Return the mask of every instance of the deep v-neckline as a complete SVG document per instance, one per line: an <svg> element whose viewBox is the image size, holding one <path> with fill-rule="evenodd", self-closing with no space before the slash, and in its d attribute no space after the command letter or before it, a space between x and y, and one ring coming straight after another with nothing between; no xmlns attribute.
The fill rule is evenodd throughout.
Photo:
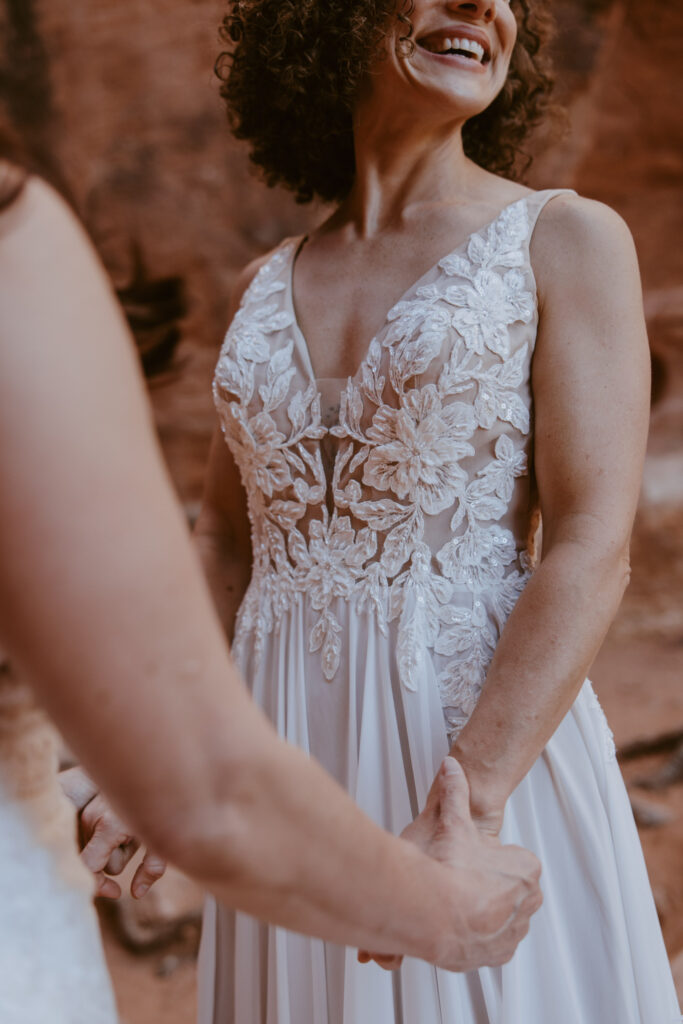
<svg viewBox="0 0 683 1024"><path fill-rule="evenodd" d="M511 209L521 203L527 204L529 195L538 195L539 191L533 191L505 205L495 216L478 228L472 231L455 246L435 261L418 277L413 281L386 311L382 324L370 339L363 351L363 355L354 373L338 378L320 377L315 372L308 343L298 319L294 294L294 272L297 259L308 238L307 233L292 240L287 275L286 299L292 319L292 326L298 337L310 377L312 382L335 379L342 381L356 380L361 373L373 344L390 325L389 315L401 303L409 300L413 294L417 292L427 278L444 262L468 245L474 237L487 231L492 227Z"/></svg>

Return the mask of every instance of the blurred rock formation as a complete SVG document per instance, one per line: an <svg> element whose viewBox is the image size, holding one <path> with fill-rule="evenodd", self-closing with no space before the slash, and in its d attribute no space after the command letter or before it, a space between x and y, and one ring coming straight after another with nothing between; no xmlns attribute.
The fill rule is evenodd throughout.
<svg viewBox="0 0 683 1024"><path fill-rule="evenodd" d="M211 67L220 49L216 30L223 8L219 1L123 0L113 6L94 0L0 0L0 97L11 120L19 127L38 166L72 201L91 232L115 282L136 309L131 321L157 372L179 347L182 373L165 375L152 390L160 432L177 486L184 500L197 500L212 421L208 386L215 353L223 332L230 283L240 266L287 235L304 229L319 211L298 208L285 193L266 191L250 172L243 147L230 140ZM657 397L667 400L683 393L683 364L678 343L683 313L681 294L683 252L675 243L683 219L680 184L683 131L678 114L678 42L683 30L682 8L646 0L557 0L559 94L569 113L570 133L561 141L538 138L530 185L568 185L611 204L624 215L635 235L641 261L657 374ZM146 291L143 299L129 291L144 265ZM670 409L668 430L682 426L683 412Z"/></svg>

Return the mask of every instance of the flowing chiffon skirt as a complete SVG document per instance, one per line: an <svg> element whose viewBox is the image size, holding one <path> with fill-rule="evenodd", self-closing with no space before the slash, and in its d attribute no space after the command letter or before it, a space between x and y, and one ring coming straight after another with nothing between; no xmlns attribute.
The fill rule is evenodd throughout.
<svg viewBox="0 0 683 1024"><path fill-rule="evenodd" d="M510 963L456 975L408 957L397 974L357 963L355 951L271 927L207 901L200 957L199 1024L672 1024L682 1020L637 832L607 722L588 679L540 757L507 802L501 839L530 848L542 860L544 903ZM307 650L313 612L305 595L298 594L269 639L257 665L248 634L235 655L255 698L284 737L314 756L349 791L369 817L397 834L422 806L448 744L437 682L429 658L424 659L420 684L414 692L399 683L392 636L377 631L375 616L360 614L340 599L334 609L344 637L341 666L332 684L321 676L319 659Z"/></svg>

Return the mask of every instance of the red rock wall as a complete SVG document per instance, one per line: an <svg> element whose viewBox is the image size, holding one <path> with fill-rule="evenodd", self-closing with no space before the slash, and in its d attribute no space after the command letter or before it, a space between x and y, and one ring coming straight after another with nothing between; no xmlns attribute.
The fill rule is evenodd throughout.
<svg viewBox="0 0 683 1024"><path fill-rule="evenodd" d="M146 321L160 320L152 332L172 327L185 308L175 371L160 378L151 389L161 436L180 494L187 500L197 500L212 421L209 387L212 362L224 328L228 290L236 271L253 256L309 223L316 212L297 208L286 194L265 190L250 173L243 148L230 140L211 67L219 50L217 30L223 5L217 0L123 0L111 5L95 0L0 0L0 95L46 171L72 199L95 240L118 286L135 278L144 285L139 295L137 324L144 334ZM676 335L683 320L680 289L682 272L680 175L683 141L678 109L681 83L676 50L682 34L683 9L646 0L558 0L560 92L570 112L571 134L558 144L538 143L539 156L530 180L533 185L570 185L613 206L625 216L636 237L657 346L669 367L667 388L683 388ZM165 291L153 285L170 277Z"/></svg>

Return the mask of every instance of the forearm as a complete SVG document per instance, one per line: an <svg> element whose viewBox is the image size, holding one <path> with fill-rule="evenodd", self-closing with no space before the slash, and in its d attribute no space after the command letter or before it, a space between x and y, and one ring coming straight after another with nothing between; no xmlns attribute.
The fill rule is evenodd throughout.
<svg viewBox="0 0 683 1024"><path fill-rule="evenodd" d="M193 542L219 618L225 635L230 643L233 639L237 614L242 600L249 584L251 573L250 551L239 551L235 544L219 533L211 532L204 529L200 519L193 533Z"/></svg>
<svg viewBox="0 0 683 1024"><path fill-rule="evenodd" d="M468 880L464 870L462 900L453 897L454 873L421 854L414 846L377 828L318 766L299 751L283 743L268 742L256 747L253 734L241 770L230 775L242 782L239 792L233 791L223 804L200 811L187 831L168 853L226 904L294 930L307 932L334 942L366 947L373 935L373 947L434 959L441 936L457 931ZM462 919L462 937L468 931Z"/></svg>
<svg viewBox="0 0 683 1024"><path fill-rule="evenodd" d="M476 708L451 749L464 766L472 789L472 809L485 815L489 810L502 808L509 795L527 773L573 703L618 608L628 577L627 560L621 552L599 552L599 546L571 540L556 543L548 552L521 595L503 631Z"/></svg>
<svg viewBox="0 0 683 1024"><path fill-rule="evenodd" d="M59 520L81 547L54 540L51 559L33 555L18 572L42 570L45 591L26 590L26 597L15 601L3 627L12 655L30 671L40 695L88 772L98 780L123 819L159 854L172 860L227 903L290 928L338 942L431 956L441 935L451 934L459 912L448 871L372 824L339 787L301 753L284 745L247 695L232 668L205 589L174 510L157 508L152 529L139 530L147 516L145 496L121 529L128 539L128 557L121 558L123 537L113 522ZM92 576L108 582L101 599L93 600ZM109 534L111 545L88 543L94 529ZM57 579L62 581L62 601L53 601Z"/></svg>

